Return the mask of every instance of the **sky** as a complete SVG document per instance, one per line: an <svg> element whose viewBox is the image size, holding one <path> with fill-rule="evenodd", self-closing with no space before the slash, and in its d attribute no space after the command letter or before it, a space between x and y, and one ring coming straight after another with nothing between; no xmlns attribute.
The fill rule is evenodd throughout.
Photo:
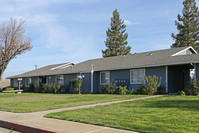
<svg viewBox="0 0 199 133"><path fill-rule="evenodd" d="M36 69L35 66L42 67L47 65L68 62L78 63L89 59L102 58L102 53L101 51L106 49L104 42L106 38L106 31L110 25L110 19L112 16L112 12L116 9L119 11L121 19L123 19L126 25L127 25L126 30L128 34L128 45L132 47L131 52L134 53L170 48L173 41L171 37L171 33L177 33L175 22L177 18L177 14L181 14L183 6L182 5L183 0L0 0L0 25L4 22L9 21L10 17L26 20L26 36L32 38L32 50L18 56L10 62L4 74L3 78Z"/></svg>

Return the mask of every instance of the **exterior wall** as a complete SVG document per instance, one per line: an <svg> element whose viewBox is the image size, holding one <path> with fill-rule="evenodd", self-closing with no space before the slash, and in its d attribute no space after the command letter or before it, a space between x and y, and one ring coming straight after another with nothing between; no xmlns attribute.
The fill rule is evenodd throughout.
<svg viewBox="0 0 199 133"><path fill-rule="evenodd" d="M126 81L127 89L134 89L135 92L139 87L139 86L143 84L131 84L130 81L131 80L130 77L130 71L134 69L127 69L125 70L116 70L110 71L110 82L114 82L114 80L124 80ZM155 75L160 78L160 77L162 78L161 82L162 80L161 86L166 87L166 67L152 67L150 68L145 68L145 76L151 76ZM103 93L102 92L103 85L100 85L100 72L95 72L94 79L94 88L95 92L99 93Z"/></svg>
<svg viewBox="0 0 199 133"><path fill-rule="evenodd" d="M101 92L100 83L100 72L94 72L93 75L93 93L103 93Z"/></svg>
<svg viewBox="0 0 199 133"><path fill-rule="evenodd" d="M10 85L13 89L14 87L14 79L11 79L10 81Z"/></svg>
<svg viewBox="0 0 199 133"><path fill-rule="evenodd" d="M199 80L199 63L197 63L196 66L196 71L195 69L196 74L195 72L196 76L195 74L196 77L196 80Z"/></svg>
<svg viewBox="0 0 199 133"><path fill-rule="evenodd" d="M76 78L76 74L67 74L69 75L64 75L64 83L66 86L69 82L70 81ZM74 89L71 87L69 91L71 93L75 93Z"/></svg>
<svg viewBox="0 0 199 133"><path fill-rule="evenodd" d="M84 75L82 87L81 92L84 93L91 93L91 74L89 73L85 73L81 74Z"/></svg>
<svg viewBox="0 0 199 133"><path fill-rule="evenodd" d="M56 82L56 76L48 76L47 79L47 84L53 83Z"/></svg>
<svg viewBox="0 0 199 133"><path fill-rule="evenodd" d="M38 77L31 77L31 83L38 83Z"/></svg>
<svg viewBox="0 0 199 133"><path fill-rule="evenodd" d="M153 76L154 75L160 78L160 76L162 80L161 81L161 85L162 87L166 87L166 66L162 66L164 67L156 67L146 68L145 73L146 71L146 76Z"/></svg>

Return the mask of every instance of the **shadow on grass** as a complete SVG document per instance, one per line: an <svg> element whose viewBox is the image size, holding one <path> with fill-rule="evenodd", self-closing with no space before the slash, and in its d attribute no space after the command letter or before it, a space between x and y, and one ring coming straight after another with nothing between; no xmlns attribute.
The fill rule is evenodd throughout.
<svg viewBox="0 0 199 133"><path fill-rule="evenodd" d="M185 110L189 110L198 111L199 109L199 100L160 100L156 101L149 101L145 104L143 105L144 107L153 108L173 108Z"/></svg>

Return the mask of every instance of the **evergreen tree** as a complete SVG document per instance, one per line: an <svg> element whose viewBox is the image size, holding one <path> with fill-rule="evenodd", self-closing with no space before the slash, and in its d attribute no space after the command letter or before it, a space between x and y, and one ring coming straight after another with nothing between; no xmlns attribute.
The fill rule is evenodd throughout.
<svg viewBox="0 0 199 133"><path fill-rule="evenodd" d="M171 47L177 47L192 46L198 53L199 51L199 13L198 8L196 5L196 1L194 0L185 0L183 3L184 6L182 12L182 16L178 14L177 19L179 21L175 21L175 25L177 26L177 30L180 32L176 35L172 33L172 37L175 42Z"/></svg>
<svg viewBox="0 0 199 133"><path fill-rule="evenodd" d="M127 43L128 34L126 32L126 25L124 24L124 20L120 19L120 15L116 8L116 10L113 13L113 17L111 19L111 28L108 28L107 32L106 30L107 37L105 43L107 49L103 51L102 49L102 56L104 57L108 57L120 55L125 55L130 54L131 48L130 46L127 46L128 42Z"/></svg>

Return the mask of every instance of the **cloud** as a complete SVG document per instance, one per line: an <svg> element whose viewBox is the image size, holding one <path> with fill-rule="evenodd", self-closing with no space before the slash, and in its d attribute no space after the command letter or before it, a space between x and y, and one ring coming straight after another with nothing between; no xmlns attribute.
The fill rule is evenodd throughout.
<svg viewBox="0 0 199 133"><path fill-rule="evenodd" d="M139 23L134 23L128 20L124 20L124 24L127 25L135 25Z"/></svg>

